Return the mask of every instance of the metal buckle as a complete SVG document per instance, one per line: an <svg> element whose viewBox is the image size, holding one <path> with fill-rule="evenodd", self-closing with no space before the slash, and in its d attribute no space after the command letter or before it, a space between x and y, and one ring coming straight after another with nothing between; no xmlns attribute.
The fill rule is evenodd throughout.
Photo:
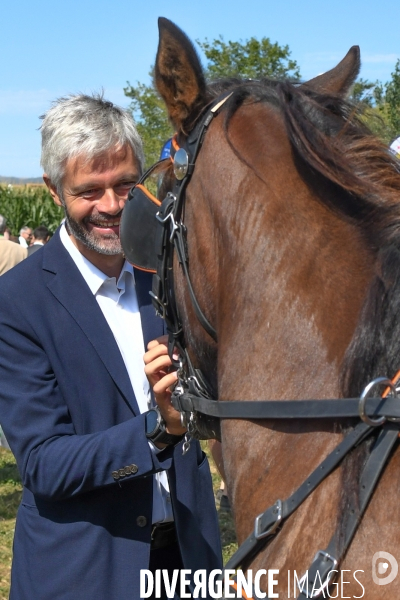
<svg viewBox="0 0 400 600"><path fill-rule="evenodd" d="M191 383L194 385L195 391L199 393L202 397L208 398L210 397L208 392L207 391L201 384L198 379L195 375L191 375L187 377L187 381L189 385Z"/></svg>
<svg viewBox="0 0 400 600"><path fill-rule="evenodd" d="M368 425L374 427L383 425L387 420L385 416L376 419L372 419L366 414L365 409L366 400L369 392L377 385L385 385L390 387L395 397L397 397L397 392L395 387L393 383L388 379L384 377L378 377L370 382L364 389L360 397L359 408L359 415L362 421Z"/></svg>
<svg viewBox="0 0 400 600"><path fill-rule="evenodd" d="M310 592L310 585L308 581L308 570L298 582L299 591L304 594L308 598L316 598L323 594L325 599L324 589L325 591L327 589L331 581L335 575L336 568L338 565L338 560L325 551L321 550L318 550L313 559L313 564L321 556L327 561L331 561L332 567L327 574L325 581L322 583L322 578L320 578L322 585L321 588L314 590L314 585L312 586ZM307 579L308 589L304 588L301 584ZM319 573L318 569L316 573Z"/></svg>
<svg viewBox="0 0 400 600"><path fill-rule="evenodd" d="M156 212L156 218L164 227L169 219L171 222L171 231L169 240L171 244L175 236L175 232L180 228L176 223L173 212L174 210L174 204L177 198L173 194L169 193L167 194L173 199L173 203L170 205L168 213L164 216L161 215L161 211Z"/></svg>
<svg viewBox="0 0 400 600"><path fill-rule="evenodd" d="M159 299L157 295L156 295L151 291L149 291L149 294L152 299L154 308L155 308L157 316L159 316L165 320L166 314L166 307L164 303Z"/></svg>
<svg viewBox="0 0 400 600"><path fill-rule="evenodd" d="M254 537L258 540L262 539L269 535L273 535L279 526L282 519L282 501L278 499L275 504L277 515L276 519L269 529L264 532L260 532L261 524L261 520L264 514L262 513L256 517L254 527Z"/></svg>

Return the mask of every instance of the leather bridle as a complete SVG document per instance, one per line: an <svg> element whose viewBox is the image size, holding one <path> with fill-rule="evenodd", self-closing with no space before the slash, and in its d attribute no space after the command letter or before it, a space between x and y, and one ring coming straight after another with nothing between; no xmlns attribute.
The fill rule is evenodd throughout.
<svg viewBox="0 0 400 600"><path fill-rule="evenodd" d="M331 583L355 533L380 476L398 438L400 415L400 403L397 398L396 386L400 373L391 381L380 377L367 386L360 398L321 400L253 401L219 401L213 399L205 376L193 366L186 345L174 294L173 265L175 251L186 282L193 309L200 324L213 341L217 343L217 332L200 307L190 278L186 234L183 216L186 188L193 174L197 158L210 123L219 113L233 92L225 92L203 111L192 131L179 148L176 137L172 145L175 179L172 187L161 204L147 192L147 197L153 204L150 209L157 259L151 294L156 311L165 319L168 336L168 350L173 364L178 370L178 382L172 394L172 404L181 413L182 421L188 429L183 446L184 454L189 449L192 436L199 439L220 438L219 421L226 418L243 419L359 419L358 423L287 500L279 500L255 519L254 530L226 565L225 569L235 569L248 564L265 545L271 541L284 522L343 460L346 455L374 432L378 433L360 477L359 488L359 505L350 506L345 533L336 531L327 548L317 552L308 571L308 585L304 584L299 599L320 597ZM158 163L148 170L131 192L129 199L132 203L131 215L143 209L145 203L143 184ZM124 250L135 242L135 232L131 230L131 220L126 218L125 234L120 237ZM369 397L376 385L389 386L382 397ZM179 360L173 357L178 349Z"/></svg>

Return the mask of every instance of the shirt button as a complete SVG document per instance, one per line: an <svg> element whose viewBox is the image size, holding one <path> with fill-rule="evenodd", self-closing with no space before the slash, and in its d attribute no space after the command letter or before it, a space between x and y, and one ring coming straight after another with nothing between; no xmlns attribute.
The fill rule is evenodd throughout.
<svg viewBox="0 0 400 600"><path fill-rule="evenodd" d="M145 527L147 524L147 518L144 516L138 516L136 520L137 525L140 527Z"/></svg>
<svg viewBox="0 0 400 600"><path fill-rule="evenodd" d="M138 466L135 464L131 464L130 466L131 472L132 474L136 474L138 471Z"/></svg>
<svg viewBox="0 0 400 600"><path fill-rule="evenodd" d="M113 470L112 475L115 480L118 480L120 477L118 471L114 471Z"/></svg>

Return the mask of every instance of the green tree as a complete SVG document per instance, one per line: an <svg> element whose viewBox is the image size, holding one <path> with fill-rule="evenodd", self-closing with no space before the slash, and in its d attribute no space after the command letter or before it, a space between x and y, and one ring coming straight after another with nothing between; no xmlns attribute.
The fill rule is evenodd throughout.
<svg viewBox="0 0 400 600"><path fill-rule="evenodd" d="M167 113L164 103L153 86L140 83L133 87L128 81L123 93L132 99L130 107L137 122L137 129L143 140L147 168L158 160L162 146L172 135L173 131L168 119Z"/></svg>
<svg viewBox="0 0 400 600"><path fill-rule="evenodd" d="M385 86L385 90L384 101L386 105L387 117L392 130L393 136L391 137L396 137L400 135L400 59L398 59L396 63L394 72L391 74L392 78Z"/></svg>
<svg viewBox="0 0 400 600"><path fill-rule="evenodd" d="M355 103L361 105L361 109L364 109L363 119L372 131L386 143L388 143L396 137L400 136L400 58L396 63L394 72L391 75L391 80L384 84L377 81L375 83L362 79L357 80L353 87L351 98Z"/></svg>
<svg viewBox="0 0 400 600"><path fill-rule="evenodd" d="M374 83L370 81L360 78L354 84L350 96L351 100L356 103L361 104L365 106L372 107L376 104L376 90L379 89L381 84L377 81Z"/></svg>
<svg viewBox="0 0 400 600"><path fill-rule="evenodd" d="M197 42L207 58L206 75L209 79L238 75L242 77L256 79L262 77L300 79L300 74L297 63L289 58L290 54L289 47L270 42L269 38L262 38L260 41L253 37L244 42L225 42L221 38L211 41ZM124 90L125 95L133 100L130 106L137 124L138 130L143 140L146 159L146 168L158 160L161 149L165 142L173 133L163 102L152 84L148 85L139 82L134 86L128 82Z"/></svg>
<svg viewBox="0 0 400 600"><path fill-rule="evenodd" d="M230 41L225 42L221 36L210 43L207 39L203 42L196 40L208 61L206 69L207 77L211 79L234 76L250 79L258 79L264 77L278 79L289 78L296 81L300 79L300 72L296 61L289 58L291 53L288 45L280 46L277 42L273 43L266 37L259 40L252 36L249 40L234 42Z"/></svg>

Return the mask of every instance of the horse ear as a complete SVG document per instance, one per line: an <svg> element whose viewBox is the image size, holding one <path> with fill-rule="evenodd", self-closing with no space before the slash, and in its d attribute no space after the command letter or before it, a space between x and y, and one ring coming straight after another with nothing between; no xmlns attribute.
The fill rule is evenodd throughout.
<svg viewBox="0 0 400 600"><path fill-rule="evenodd" d="M159 42L155 65L154 80L156 87L166 104L169 116L174 126L177 131L185 131L185 127L194 119L206 102L206 85L202 67L194 46L185 34L173 23L167 19L160 17L158 21L159 31Z"/></svg>
<svg viewBox="0 0 400 600"><path fill-rule="evenodd" d="M347 94L351 86L354 82L360 70L360 51L359 46L353 46L339 64L334 68L321 75L314 78L303 84L301 87L310 89L318 93L338 94L343 96Z"/></svg>

